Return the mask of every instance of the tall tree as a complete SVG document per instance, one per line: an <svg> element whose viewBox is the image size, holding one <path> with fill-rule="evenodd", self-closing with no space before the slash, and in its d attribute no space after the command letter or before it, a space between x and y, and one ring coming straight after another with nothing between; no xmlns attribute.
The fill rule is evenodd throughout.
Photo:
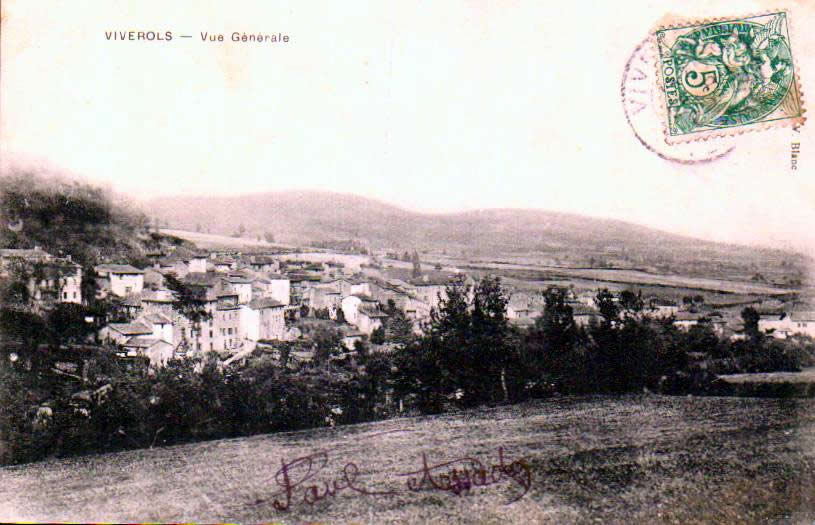
<svg viewBox="0 0 815 525"><path fill-rule="evenodd" d="M743 321L744 331L748 336L753 337L759 335L759 329L758 325L760 318L760 313L752 307L747 307L742 310L741 315Z"/></svg>

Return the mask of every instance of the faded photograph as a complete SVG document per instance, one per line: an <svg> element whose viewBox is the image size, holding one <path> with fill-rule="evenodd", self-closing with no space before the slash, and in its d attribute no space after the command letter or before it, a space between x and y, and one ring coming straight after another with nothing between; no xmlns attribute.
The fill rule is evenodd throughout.
<svg viewBox="0 0 815 525"><path fill-rule="evenodd" d="M572 3L470 0L431 3L116 1L65 2L9 0L2 2L0 57L0 521L330 524L815 524L815 166L806 95L815 87L815 6L802 1Z"/></svg>

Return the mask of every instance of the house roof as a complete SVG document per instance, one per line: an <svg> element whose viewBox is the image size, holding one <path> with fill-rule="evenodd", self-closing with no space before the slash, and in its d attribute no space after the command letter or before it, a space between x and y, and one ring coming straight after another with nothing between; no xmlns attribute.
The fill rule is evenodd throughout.
<svg viewBox="0 0 815 525"><path fill-rule="evenodd" d="M430 272L416 278L411 278L408 282L414 286L433 286L462 285L465 278L463 274L448 273L440 272Z"/></svg>
<svg viewBox="0 0 815 525"><path fill-rule="evenodd" d="M127 274L142 274L145 272L128 264L112 264L104 263L96 266L96 272L103 271L110 273Z"/></svg>
<svg viewBox="0 0 815 525"><path fill-rule="evenodd" d="M358 313L363 314L371 318L384 318L388 317L388 315L378 310L366 307L361 307Z"/></svg>
<svg viewBox="0 0 815 525"><path fill-rule="evenodd" d="M234 284L251 284L254 280L241 276L229 275L226 279L229 283Z"/></svg>
<svg viewBox="0 0 815 525"><path fill-rule="evenodd" d="M529 310L529 305L530 299L528 295L521 293L519 294L513 294L510 298L507 304L507 308L512 308L516 310Z"/></svg>
<svg viewBox="0 0 815 525"><path fill-rule="evenodd" d="M141 317L144 321L155 324L170 324L173 322L165 316L161 314L157 313L150 314L146 314Z"/></svg>
<svg viewBox="0 0 815 525"><path fill-rule="evenodd" d="M38 247L31 249L0 249L0 257L7 258L39 259L48 258L52 256L47 252Z"/></svg>
<svg viewBox="0 0 815 525"><path fill-rule="evenodd" d="M250 259L250 264L259 265L263 265L272 264L276 263L274 259L268 256L264 256L252 256Z"/></svg>
<svg viewBox="0 0 815 525"><path fill-rule="evenodd" d="M174 298L174 294L170 290L163 289L159 290L143 290L139 296L141 301L153 302L168 303L173 302Z"/></svg>
<svg viewBox="0 0 815 525"><path fill-rule="evenodd" d="M317 275L295 272L293 273L289 273L287 277L291 281L321 281L321 276Z"/></svg>
<svg viewBox="0 0 815 525"><path fill-rule="evenodd" d="M655 307L676 307L679 305L674 301L670 300L661 298L656 298L647 302L651 305Z"/></svg>
<svg viewBox="0 0 815 525"><path fill-rule="evenodd" d="M698 321L706 317L704 314L688 312L686 311L681 311L674 314L675 321Z"/></svg>
<svg viewBox="0 0 815 525"><path fill-rule="evenodd" d="M599 316L600 312L597 310L588 306L581 304L572 304L572 310L573 316Z"/></svg>
<svg viewBox="0 0 815 525"><path fill-rule="evenodd" d="M133 294L126 297L122 299L121 304L125 306L134 307L141 307L141 294Z"/></svg>
<svg viewBox="0 0 815 525"><path fill-rule="evenodd" d="M169 346L173 346L167 342L153 337L145 336L135 336L128 339L123 345L123 346L127 347L145 349L150 348L156 345L161 344Z"/></svg>
<svg viewBox="0 0 815 525"><path fill-rule="evenodd" d="M262 297L264 298L257 298L250 301L248 305L251 309L256 310L270 308L284 307L285 305L274 299L270 298Z"/></svg>
<svg viewBox="0 0 815 525"><path fill-rule="evenodd" d="M180 263L184 264L184 260L177 256L166 256L168 257L163 257L157 260L158 264L162 266L172 266Z"/></svg>
<svg viewBox="0 0 815 525"><path fill-rule="evenodd" d="M182 281L189 286L197 288L200 300L213 301L220 297L235 296L239 295L228 282L228 278L222 274L211 272L205 273L189 273Z"/></svg>
<svg viewBox="0 0 815 525"><path fill-rule="evenodd" d="M151 334L153 329L141 323L111 323L106 325L111 329L116 331L124 335L132 335Z"/></svg>
<svg viewBox="0 0 815 525"><path fill-rule="evenodd" d="M815 311L793 311L790 315L791 320L795 322L815 322Z"/></svg>
<svg viewBox="0 0 815 525"><path fill-rule="evenodd" d="M231 265L235 263L234 259L230 257L218 257L211 262L216 265Z"/></svg>
<svg viewBox="0 0 815 525"><path fill-rule="evenodd" d="M214 286L216 283L225 278L223 274L209 271L204 273L200 272L192 272L187 274L182 280L183 283L188 285L207 286Z"/></svg>

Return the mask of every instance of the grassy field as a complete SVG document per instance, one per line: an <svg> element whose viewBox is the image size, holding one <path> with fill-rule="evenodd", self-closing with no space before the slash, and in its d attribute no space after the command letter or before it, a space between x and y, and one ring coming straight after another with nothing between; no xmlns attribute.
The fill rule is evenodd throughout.
<svg viewBox="0 0 815 525"><path fill-rule="evenodd" d="M513 264L484 263L469 266L475 268L494 270L520 270L540 272L555 277L613 283L624 285L646 285L731 294L783 295L795 292L796 290L764 284L749 282L719 279L649 273L637 270L622 269L576 268L566 268L550 266L532 266Z"/></svg>
<svg viewBox="0 0 815 525"><path fill-rule="evenodd" d="M566 398L436 417L409 418L331 429L252 437L65 460L0 469L0 521L181 522L367 523L484 523L488 524L583 523L722 523L812 523L815 518L815 399L678 398L641 396L620 398ZM489 482L484 486L451 485L442 478L454 468L476 471L479 460L490 476L469 478ZM324 495L326 482L338 492L313 503L308 485L319 485L318 495ZM423 453L436 489L422 475ZM290 502L284 491L283 460L291 489Z"/></svg>

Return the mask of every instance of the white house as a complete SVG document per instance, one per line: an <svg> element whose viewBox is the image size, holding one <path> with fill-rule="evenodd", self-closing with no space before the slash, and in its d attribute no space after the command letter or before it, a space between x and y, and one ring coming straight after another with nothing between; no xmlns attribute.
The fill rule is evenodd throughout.
<svg viewBox="0 0 815 525"><path fill-rule="evenodd" d="M205 273L207 270L207 257L203 255L196 255L191 257L190 258L188 264L188 272L197 273Z"/></svg>
<svg viewBox="0 0 815 525"><path fill-rule="evenodd" d="M793 311L788 314L784 312L773 314L762 314L759 320L758 325L759 330L780 339L784 339L797 334L815 337L815 311Z"/></svg>
<svg viewBox="0 0 815 525"><path fill-rule="evenodd" d="M72 261L70 256L63 258L55 257L36 246L34 249L0 249L0 277L8 277L15 266L31 270L34 264L40 264L38 271L29 272L37 277L32 276L28 279L27 286L30 296L36 301L51 301L81 304L82 300L81 286L82 280L82 270L80 266Z"/></svg>
<svg viewBox="0 0 815 525"><path fill-rule="evenodd" d="M790 316L785 312L777 313L765 313L761 314L758 323L758 328L760 332L768 333L776 338L784 339L794 333L794 324Z"/></svg>
<svg viewBox="0 0 815 525"><path fill-rule="evenodd" d="M794 334L801 334L815 337L815 311L793 311L790 316L792 325L793 325Z"/></svg>
<svg viewBox="0 0 815 525"><path fill-rule="evenodd" d="M697 325L702 320L706 317L702 314L687 312L677 312L674 317L673 325L681 329L685 330L689 330L693 326Z"/></svg>
<svg viewBox="0 0 815 525"><path fill-rule="evenodd" d="M289 305L291 296L291 284L289 278L279 274L268 274L265 278L269 280L269 296L284 305Z"/></svg>
<svg viewBox="0 0 815 525"><path fill-rule="evenodd" d="M369 297L361 295L350 295L345 297L341 300L340 307L343 313L343 317L347 323L356 326L358 321L357 318L360 307L364 304L374 307L376 306L376 302Z"/></svg>
<svg viewBox="0 0 815 525"><path fill-rule="evenodd" d="M126 343L131 337L138 336L142 336L153 337L153 329L145 324L139 322L137 323L109 323L99 331L99 336L101 340L110 342L115 344L122 345Z"/></svg>
<svg viewBox="0 0 815 525"><path fill-rule="evenodd" d="M260 340L283 340L285 336L285 322L284 315L285 305L271 298L256 298L241 307L241 335L250 341L256 342Z"/></svg>
<svg viewBox="0 0 815 525"><path fill-rule="evenodd" d="M650 300L647 306L656 317L668 317L675 315L679 312L679 306L675 301L659 298L655 298Z"/></svg>
<svg viewBox="0 0 815 525"><path fill-rule="evenodd" d="M336 313L341 304L342 295L334 287L327 285L321 285L309 289L308 293L310 297L309 305L314 309L327 309L331 319L336 319Z"/></svg>
<svg viewBox="0 0 815 525"><path fill-rule="evenodd" d="M601 317L600 312L594 308L580 304L576 304L572 306L572 313L576 326L586 326L594 320L599 321Z"/></svg>
<svg viewBox="0 0 815 525"><path fill-rule="evenodd" d="M146 336L134 336L122 345L127 357L133 357L142 356L148 358L152 367L157 368L166 365L167 361L173 358L174 354L174 349L173 345L165 341Z"/></svg>
<svg viewBox="0 0 815 525"><path fill-rule="evenodd" d="M341 306L345 320L349 324L355 326L359 331L369 335L377 328L381 326L383 321L388 316L379 310L377 302L373 299L367 296L361 295L351 295L342 299Z"/></svg>
<svg viewBox="0 0 815 525"><path fill-rule="evenodd" d="M160 313L148 313L140 317L137 321L138 322L152 328L152 337L158 340L164 341L169 343L173 343L173 322L167 317Z"/></svg>
<svg viewBox="0 0 815 525"><path fill-rule="evenodd" d="M144 271L127 264L102 264L95 267L96 273L101 277L106 279L108 291L113 294L120 297L124 297L133 294L140 293L144 287Z"/></svg>
<svg viewBox="0 0 815 525"><path fill-rule="evenodd" d="M70 265L65 267L66 271L61 276L60 283L59 298L60 302L69 303L81 304L82 300L81 286L82 282L82 270L80 266L72 262Z"/></svg>
<svg viewBox="0 0 815 525"><path fill-rule="evenodd" d="M252 300L253 294L252 288L253 280L242 275L238 274L230 274L226 279L227 281L238 294L238 304L244 304L248 303Z"/></svg>
<svg viewBox="0 0 815 525"><path fill-rule="evenodd" d="M528 295L523 293L520 293L512 295L507 303L506 310L507 319L513 319L530 318L530 303Z"/></svg>

